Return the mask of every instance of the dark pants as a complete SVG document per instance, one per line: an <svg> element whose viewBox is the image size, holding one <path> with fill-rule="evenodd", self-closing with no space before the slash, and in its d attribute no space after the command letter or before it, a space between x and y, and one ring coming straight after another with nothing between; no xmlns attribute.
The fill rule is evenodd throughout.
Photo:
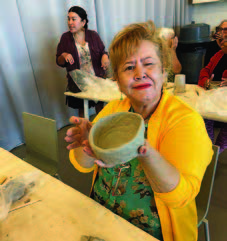
<svg viewBox="0 0 227 241"><path fill-rule="evenodd" d="M227 123L222 123L222 125L219 133L216 140L215 145L220 146L220 153L226 149L227 147ZM210 138L211 139L213 144L214 144L214 122L216 121L205 119L204 119L207 131Z"/></svg>

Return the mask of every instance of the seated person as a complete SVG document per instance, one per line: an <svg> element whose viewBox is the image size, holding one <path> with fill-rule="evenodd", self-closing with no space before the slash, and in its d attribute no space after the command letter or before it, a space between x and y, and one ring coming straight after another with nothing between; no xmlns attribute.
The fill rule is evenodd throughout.
<svg viewBox="0 0 227 241"><path fill-rule="evenodd" d="M221 50L221 40L222 42L221 32L222 28L227 28L227 20L223 20L216 28L216 29L215 33L211 36L213 40L214 41L209 42L206 48L206 52L204 60L204 66L207 66L210 61L211 57L213 57L217 52Z"/></svg>
<svg viewBox="0 0 227 241"><path fill-rule="evenodd" d="M222 30L221 33L221 40L220 47L221 45L221 50L214 55L211 59L207 66L203 68L200 72L199 80L198 85L206 89L210 88L211 84L215 84L216 81L220 87L225 86L227 86L227 27L226 30ZM226 149L227 147L227 123L222 123L220 132L219 133L217 139L215 143L216 145L220 146L220 153ZM205 119L205 122L208 134L213 143L214 143L214 121Z"/></svg>
<svg viewBox="0 0 227 241"><path fill-rule="evenodd" d="M76 117L71 117L70 121L76 125L67 131L66 141L71 143L68 147L70 151L70 160L77 169L83 172L94 171L91 196L94 200L159 240L189 241L197 239L197 215L195 199L198 193L206 169L212 158L212 144L209 138L202 118L198 113L176 97L163 90L163 85L171 65L170 50L166 43L158 36L153 21L142 23L128 25L114 37L110 47L110 57L113 73L121 91L125 94L126 98L110 102L99 113L93 121L94 124L101 118L117 112L135 112L143 118L146 126L145 137L145 143L138 150L138 156L124 164L108 165L97 159L89 145L88 136L92 123L85 119Z"/></svg>
<svg viewBox="0 0 227 241"><path fill-rule="evenodd" d="M176 52L176 49L178 45L178 39L176 35L175 37L175 33L173 29L171 28L161 28L157 29L158 32L160 37L167 41L168 47L170 48L170 52L172 65L171 71L169 73L168 78L168 82L174 82L174 80L175 74L179 74L180 73L182 68L181 64L178 59Z"/></svg>

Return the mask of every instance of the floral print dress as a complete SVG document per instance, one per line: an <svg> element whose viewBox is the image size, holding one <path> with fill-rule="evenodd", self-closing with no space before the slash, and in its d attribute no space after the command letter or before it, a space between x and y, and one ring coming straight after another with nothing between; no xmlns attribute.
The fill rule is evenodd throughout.
<svg viewBox="0 0 227 241"><path fill-rule="evenodd" d="M95 75L94 69L93 69L91 57L89 48L88 43L89 42L85 42L85 44L83 45L76 43L77 50L78 50L80 66L80 69L85 72L92 75Z"/></svg>
<svg viewBox="0 0 227 241"><path fill-rule="evenodd" d="M112 168L100 168L97 175L92 194L93 199L98 202L110 210L151 235L159 240L163 240L162 236L160 220L158 214L154 198L154 194L147 179L140 163L139 164L139 159L135 158L130 161L124 164L118 165Z"/></svg>

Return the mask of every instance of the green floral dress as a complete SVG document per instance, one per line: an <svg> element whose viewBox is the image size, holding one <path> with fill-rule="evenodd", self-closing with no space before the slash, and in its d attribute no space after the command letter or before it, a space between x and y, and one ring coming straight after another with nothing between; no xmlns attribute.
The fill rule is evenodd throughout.
<svg viewBox="0 0 227 241"><path fill-rule="evenodd" d="M163 240L162 236L160 220L158 214L154 198L154 194L146 177L139 160L136 158L124 164L118 165L112 168L99 168L99 169L94 186L92 196L94 200L98 202L113 212L117 214L136 226L160 240Z"/></svg>

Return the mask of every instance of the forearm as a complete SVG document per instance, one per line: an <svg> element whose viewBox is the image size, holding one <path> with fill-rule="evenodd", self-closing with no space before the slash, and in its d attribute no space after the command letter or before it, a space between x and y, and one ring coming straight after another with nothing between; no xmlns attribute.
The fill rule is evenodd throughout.
<svg viewBox="0 0 227 241"><path fill-rule="evenodd" d="M182 68L181 63L179 61L177 57L176 52L175 50L171 49L172 65L172 70L174 74L179 74L181 72Z"/></svg>
<svg viewBox="0 0 227 241"><path fill-rule="evenodd" d="M70 160L73 164L73 162L77 162L82 168L92 168L94 166L94 162L95 158L89 156L83 151L83 147L80 147L73 149L73 156L71 156Z"/></svg>
<svg viewBox="0 0 227 241"><path fill-rule="evenodd" d="M198 80L198 85L204 88L205 88L206 82L209 80L210 76L209 71L206 67L204 68L200 71L199 82Z"/></svg>
<svg viewBox="0 0 227 241"><path fill-rule="evenodd" d="M64 65L65 63L66 62L64 57L63 54L59 56L58 55L57 61L59 65Z"/></svg>
<svg viewBox="0 0 227 241"><path fill-rule="evenodd" d="M180 174L178 170L170 163L161 156L157 151L152 148L148 151L151 153L148 153L146 158L139 158L141 164L153 191L159 193L166 193L171 191L178 185L180 177Z"/></svg>

